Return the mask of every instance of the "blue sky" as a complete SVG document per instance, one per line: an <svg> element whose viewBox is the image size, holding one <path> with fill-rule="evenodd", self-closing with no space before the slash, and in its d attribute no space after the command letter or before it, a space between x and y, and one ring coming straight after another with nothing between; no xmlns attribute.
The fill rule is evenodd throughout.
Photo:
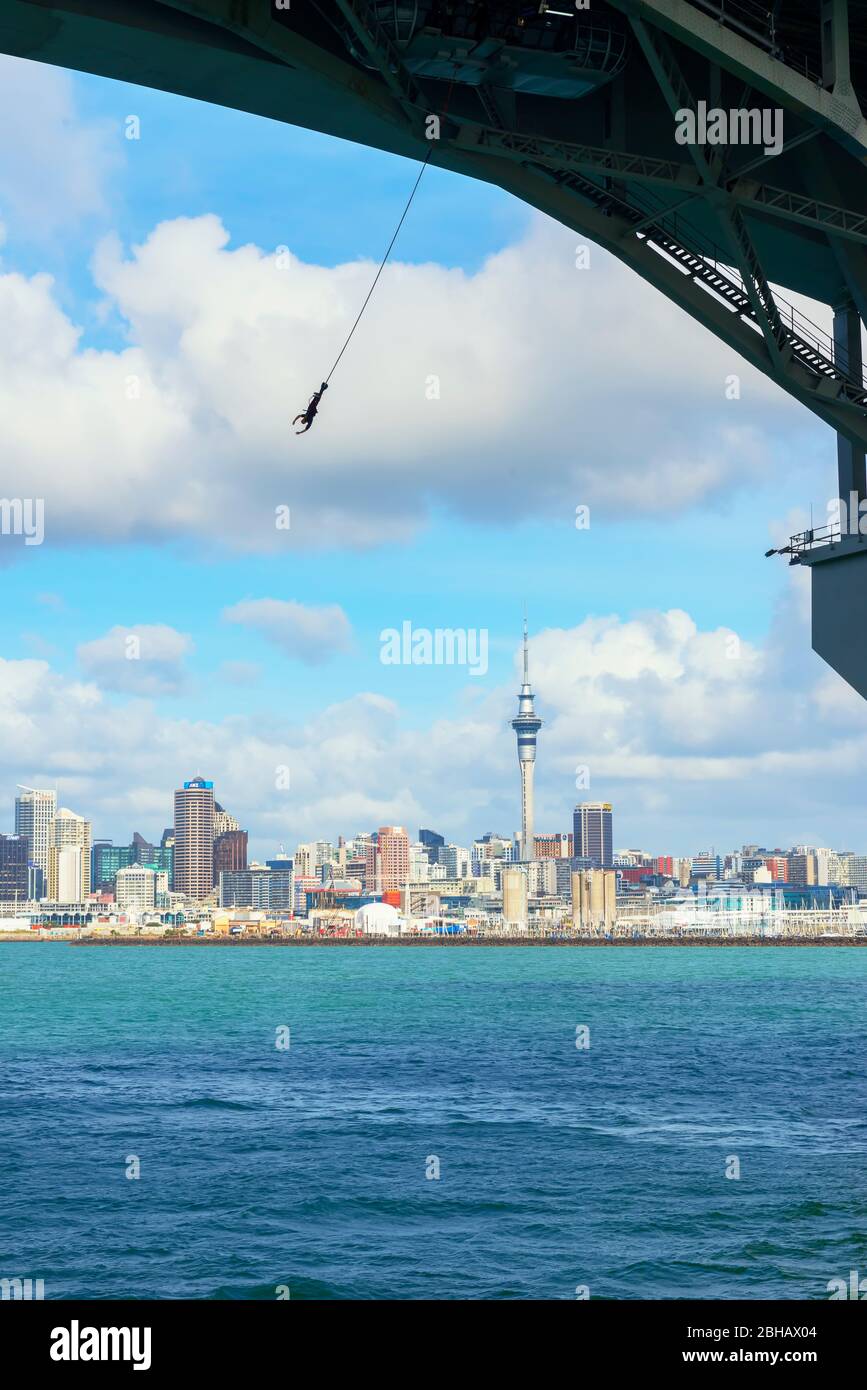
<svg viewBox="0 0 867 1390"><path fill-rule="evenodd" d="M51 466L64 502L47 497L46 544L3 550L2 654L8 662L44 661L61 683L101 679L77 650L118 628L166 627L190 641L167 688L143 690L148 716L131 690L106 681L99 700L121 717L134 697L141 727L166 728L165 791L198 770L230 788L262 854L274 840L370 828L352 815L419 817L463 841L487 828L515 829L517 776L508 719L522 612L558 652L596 618L623 625L674 609L687 611L699 635L732 630L772 668L768 644L790 644L791 575L762 552L834 490L832 436L602 254L591 304L578 275L555 286L556 325L533 291L576 241L498 190L430 168L402 233L394 259L406 267L404 316L395 280L387 281L353 341L311 436L296 443L284 422L265 448L233 427L233 482L214 483L228 498L218 521L173 523L148 542L147 514L165 508L167 481L144 447L135 489L142 516L118 527L113 484L89 496L85 525L64 490L64 441L49 460L32 454L29 469ZM304 299L306 266L329 270L381 255L416 175L410 162L253 117L123 84L18 64L20 83L61 84L66 113L43 132L45 198L58 176L56 143L87 139L96 191L64 215L41 216L36 186L29 204L16 207L12 177L0 161L0 275L53 276L53 306L81 330L75 360L118 362L126 350L146 351L156 379L165 367L166 318L149 317L146 269L132 256L160 224L217 216L229 237L213 262L235 274L237 249L252 244L261 259L285 244L302 264L292 305ZM277 810L261 815L238 769L197 764L227 721L301 726L365 691L395 701L402 738L485 708L485 759L469 778L468 806L488 806L459 818L460 785L438 797L434 769L416 786L417 750L388 791L353 783L351 803L341 800L345 770L322 804L294 807L283 831ZM767 738L735 751L723 725L701 752L723 766L734 750L741 759L719 806L689 778L689 807L676 770L664 795L629 779L636 753L682 759L667 715L666 745L634 748L636 687L611 719L610 674L595 668L576 673L570 695L535 683L562 769L569 727L605 728L620 750L593 790L623 806L616 839L679 852L722 839L844 836L846 791L816 786L816 805L800 818L763 793L758 822L736 825L747 762L767 750ZM485 304L487 267L498 255L520 267L513 321L481 323L455 327L456 342L479 330L473 349L485 375L445 364L442 418L457 396L460 410L441 435L403 417L389 429L407 339L427 340L426 305L446 287L460 310L475 292ZM320 379L370 276L363 266L346 295L343 318L321 331L288 321L285 387L271 353L266 380L251 369L241 408L246 418L293 416ZM69 754L52 759L50 736L3 763L14 780L57 779L71 804L94 815L96 833L124 840L139 823L129 768L117 768L118 789L107 792L103 749L89 773ZM352 637L316 664L223 614L236 603L266 598L343 609ZM490 671L476 681L458 668L383 667L378 634L406 619L416 626L484 628L490 632ZM267 510L282 497L285 447L285 499L293 502L293 530L284 543L234 542L231 489L248 466ZM542 830L568 828L573 789L546 761L545 731L538 746ZM686 674L653 657L648 666L675 704L685 698ZM744 410L722 400L726 368L744 372ZM380 445L391 449L399 433L396 473L370 473ZM492 391L509 403L500 435L487 427ZM791 639L802 643L811 680L825 679L808 650L803 611ZM93 274L106 236L116 238L114 269ZM591 498L592 526L576 531L575 506ZM363 497L364 535L352 535L353 507ZM605 351L604 400L590 378ZM448 322L429 349L439 372ZM123 138L128 115L141 119L141 140ZM193 331L189 324L172 342L173 365ZM203 723L210 730L202 743L177 732ZM747 701L773 700L750 676ZM559 494L557 459L567 459L570 475ZM686 486L693 446L700 484ZM296 530L294 491L304 473L304 487Z"/></svg>

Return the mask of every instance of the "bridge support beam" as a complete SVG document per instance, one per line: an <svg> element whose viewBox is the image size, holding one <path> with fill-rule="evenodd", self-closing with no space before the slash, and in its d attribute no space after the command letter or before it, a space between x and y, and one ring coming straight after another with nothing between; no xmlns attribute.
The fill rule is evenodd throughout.
<svg viewBox="0 0 867 1390"><path fill-rule="evenodd" d="M832 92L834 97L847 103L861 114L857 97L851 82L850 63L848 0L823 0L821 14L822 79L824 88Z"/></svg>
<svg viewBox="0 0 867 1390"><path fill-rule="evenodd" d="M832 542L807 550L798 559L811 569L812 613L811 643L814 651L863 697L867 699L867 643L863 636L867 623L867 537L861 533L861 505L867 498L867 477L865 473L865 449L837 431L838 484L840 504L840 536ZM862 371L861 318L851 297L834 306L833 330L835 357L842 368Z"/></svg>
<svg viewBox="0 0 867 1390"><path fill-rule="evenodd" d="M844 371L862 374L861 320L854 302L848 299L834 307L833 330L835 359ZM851 493L856 493L859 501L867 497L867 473L865 469L865 449L837 431L837 448L839 496L848 506Z"/></svg>
<svg viewBox="0 0 867 1390"><path fill-rule="evenodd" d="M863 697L867 699L867 643L864 638L867 622L867 537L857 534L844 536L838 544L818 547L801 558L801 563L810 566L812 595L812 649Z"/></svg>

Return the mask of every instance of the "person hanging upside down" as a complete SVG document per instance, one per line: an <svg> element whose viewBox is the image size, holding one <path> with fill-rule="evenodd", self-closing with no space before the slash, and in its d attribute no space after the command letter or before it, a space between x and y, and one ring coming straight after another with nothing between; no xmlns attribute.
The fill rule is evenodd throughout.
<svg viewBox="0 0 867 1390"><path fill-rule="evenodd" d="M296 434L300 434L309 430L318 412L318 407L322 396L325 390L328 389L328 382L323 382L319 390L312 395L305 411L296 416L292 423L302 422L303 426L301 430L296 431Z"/></svg>

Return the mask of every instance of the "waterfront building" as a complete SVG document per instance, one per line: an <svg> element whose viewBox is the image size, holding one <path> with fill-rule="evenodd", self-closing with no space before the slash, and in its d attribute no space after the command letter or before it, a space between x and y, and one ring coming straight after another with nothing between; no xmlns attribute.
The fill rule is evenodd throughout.
<svg viewBox="0 0 867 1390"><path fill-rule="evenodd" d="M427 848L420 844L410 845L409 852L409 882L419 882L430 878L432 865Z"/></svg>
<svg viewBox="0 0 867 1390"><path fill-rule="evenodd" d="M29 862L29 842L27 836L0 834L0 901L6 902L27 901L29 886L28 866Z"/></svg>
<svg viewBox="0 0 867 1390"><path fill-rule="evenodd" d="M28 882L27 897L29 901L38 902L46 896L47 890L47 883L45 871L31 859L28 863Z"/></svg>
<svg viewBox="0 0 867 1390"><path fill-rule="evenodd" d="M241 907L290 914L294 909L294 897L295 881L291 860L285 857L265 864L254 863L244 870L220 872L219 881L219 901L221 907Z"/></svg>
<svg viewBox="0 0 867 1390"><path fill-rule="evenodd" d="M118 870L115 885L115 899L117 907L125 911L145 911L155 908L158 904L158 897L167 895L168 885L167 874L142 865L135 864Z"/></svg>
<svg viewBox="0 0 867 1390"><path fill-rule="evenodd" d="M57 793L53 790L40 790L19 785L15 803L15 834L28 838L30 860L40 868L48 878L48 853L51 841L50 834L51 826L57 811Z"/></svg>
<svg viewBox="0 0 867 1390"><path fill-rule="evenodd" d="M322 888L317 879L311 876L300 875L296 869L294 880L294 910L297 915L306 915L307 910L308 894Z"/></svg>
<svg viewBox="0 0 867 1390"><path fill-rule="evenodd" d="M294 855L294 861L296 873L306 877L314 876L315 861L314 848L311 844L299 844L296 848Z"/></svg>
<svg viewBox="0 0 867 1390"><path fill-rule="evenodd" d="M86 895L82 870L81 851L74 847L70 846L60 848L52 846L49 851L49 897L51 901L82 902Z"/></svg>
<svg viewBox="0 0 867 1390"><path fill-rule="evenodd" d="M722 876L722 866L721 857L712 852L703 852L691 859L691 876L695 879L706 879L720 880ZM744 859L750 859L751 855L745 855Z"/></svg>
<svg viewBox="0 0 867 1390"><path fill-rule="evenodd" d="M503 869L502 876L502 918L504 926L526 927L528 914L528 880L525 867L517 865L513 865Z"/></svg>
<svg viewBox="0 0 867 1390"><path fill-rule="evenodd" d="M423 848L430 862L435 863L440 862L438 851L444 848L445 840L443 836L428 829L420 828L418 837L419 843Z"/></svg>
<svg viewBox="0 0 867 1390"><path fill-rule="evenodd" d="M616 917L616 874L615 870L599 868L575 872L572 877L572 910L573 926L580 931L609 931L613 928Z"/></svg>
<svg viewBox="0 0 867 1390"><path fill-rule="evenodd" d="M400 826L384 826L379 828L377 838L378 882L376 891L396 891L405 885L409 878L409 838L406 830Z"/></svg>
<svg viewBox="0 0 867 1390"><path fill-rule="evenodd" d="M867 856L852 854L849 859L849 882L857 891L861 895L867 895Z"/></svg>
<svg viewBox="0 0 867 1390"><path fill-rule="evenodd" d="M521 827L520 850L522 859L527 860L533 858L534 831L534 773L537 735L543 721L535 715L534 696L529 680L527 623L525 618L523 637L523 681L518 698L518 713L510 723L516 734L518 759L521 778Z"/></svg>
<svg viewBox="0 0 867 1390"><path fill-rule="evenodd" d="M813 852L816 864L816 884L820 886L828 886L832 881L830 874L832 857L836 857L830 848L817 847Z"/></svg>
<svg viewBox="0 0 867 1390"><path fill-rule="evenodd" d="M221 872L237 872L247 869L248 837L247 831L235 828L221 832L215 836L213 851L213 865L214 881L218 883Z"/></svg>
<svg viewBox="0 0 867 1390"><path fill-rule="evenodd" d="M614 868L613 845L613 811L610 803L584 802L575 806L573 817L573 844L575 857L591 861L596 868Z"/></svg>
<svg viewBox="0 0 867 1390"><path fill-rule="evenodd" d="M570 858L557 858L552 861L555 869L555 889L557 896L563 899L569 899L571 891L571 877L574 861Z"/></svg>
<svg viewBox="0 0 867 1390"><path fill-rule="evenodd" d="M215 803L213 783L198 776L184 783L182 788L175 791L174 798L175 817L174 822L174 890L188 898L198 900L206 898L213 889L213 859Z"/></svg>
<svg viewBox="0 0 867 1390"><path fill-rule="evenodd" d="M294 870L291 858L283 856L277 859L266 861L269 872L267 883L267 906L273 912L288 914L294 911Z"/></svg>
<svg viewBox="0 0 867 1390"><path fill-rule="evenodd" d="M451 878L460 878L472 876L473 868L473 858L470 850L456 845L450 844L445 848L444 861L447 876Z"/></svg>
<svg viewBox="0 0 867 1390"><path fill-rule="evenodd" d="M507 863L518 862L521 856L520 839L516 842L487 831L481 838L473 842L472 850L473 860L473 873L482 876L488 874L490 861L495 860Z"/></svg>
<svg viewBox="0 0 867 1390"><path fill-rule="evenodd" d="M788 882L794 886L812 886L818 884L818 874L816 856L814 852L806 848L801 848L788 856L789 869L788 874Z"/></svg>
<svg viewBox="0 0 867 1390"><path fill-rule="evenodd" d="M850 862L853 856L850 852L833 852L829 853L828 870L828 880L830 885L848 886L850 882Z"/></svg>
<svg viewBox="0 0 867 1390"><path fill-rule="evenodd" d="M363 881L366 892L382 891L381 872L377 834L372 834L363 837L359 837L361 854L364 860L364 868Z"/></svg>
<svg viewBox="0 0 867 1390"><path fill-rule="evenodd" d="M215 802L214 811L214 833L215 839L221 835L232 831L236 831L240 829L240 824L238 820L230 814L217 802Z"/></svg>
<svg viewBox="0 0 867 1390"><path fill-rule="evenodd" d="M528 881L528 891L531 897L555 896L557 891L557 876L556 861L551 858L529 861L526 866Z"/></svg>
<svg viewBox="0 0 867 1390"><path fill-rule="evenodd" d="M55 901L83 901L91 892L91 865L92 827L90 822L67 808L60 808L51 823L48 853L48 868L47 881L49 898Z"/></svg>
<svg viewBox="0 0 867 1390"><path fill-rule="evenodd" d="M357 879L364 885L367 867L367 861L364 856L348 855L346 863L346 876L349 878Z"/></svg>
<svg viewBox="0 0 867 1390"><path fill-rule="evenodd" d="M788 856L784 854L770 854L763 857L763 863L770 873L772 881L783 882L788 882L789 866Z"/></svg>
<svg viewBox="0 0 867 1390"><path fill-rule="evenodd" d="M168 827L163 833L159 850L159 856L156 861L161 869L165 870L168 876L170 891L174 886L174 868L175 836L173 827Z"/></svg>
<svg viewBox="0 0 867 1390"><path fill-rule="evenodd" d="M534 836L534 859L571 859L574 853L573 844L574 838L572 834L560 834L538 835Z"/></svg>
<svg viewBox="0 0 867 1390"><path fill-rule="evenodd" d="M100 892L113 889L118 871L129 866L133 862L131 846L115 846L111 840L102 840L94 843L91 852L91 885L93 891Z"/></svg>

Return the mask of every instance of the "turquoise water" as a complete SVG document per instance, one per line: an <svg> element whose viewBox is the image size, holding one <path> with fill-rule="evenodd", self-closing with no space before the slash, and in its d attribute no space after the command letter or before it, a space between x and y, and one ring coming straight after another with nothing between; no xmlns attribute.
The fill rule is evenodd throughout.
<svg viewBox="0 0 867 1390"><path fill-rule="evenodd" d="M290 948L90 948L28 942L0 946L0 1276L43 1277L48 1297L274 1298L281 1284L296 1298L573 1298L579 1284L606 1298L825 1298L828 1279L867 1269L867 951L854 949ZM575 1048L578 1026L590 1027L590 1048ZM724 1177L730 1155L740 1160L740 1179ZM275 1046L279 1028L290 1028L290 1048ZM138 1180L125 1176L132 1155L141 1162Z"/></svg>

